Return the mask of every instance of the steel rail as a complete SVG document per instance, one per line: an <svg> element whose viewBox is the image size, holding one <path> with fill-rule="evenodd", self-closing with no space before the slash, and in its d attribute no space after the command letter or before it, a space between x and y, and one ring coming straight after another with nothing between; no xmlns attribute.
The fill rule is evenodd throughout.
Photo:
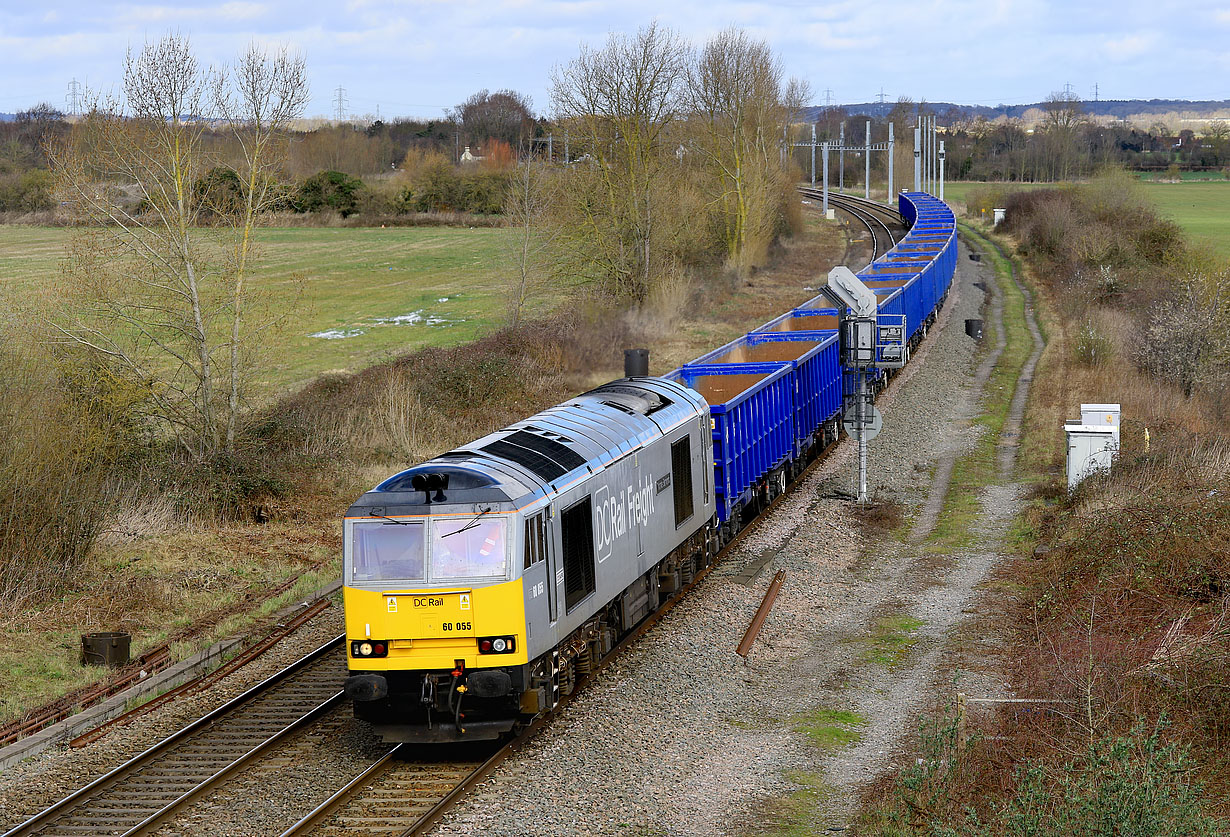
<svg viewBox="0 0 1230 837"><path fill-rule="evenodd" d="M857 211L876 225L895 243L897 239L889 225L904 226L903 222L898 213L873 201L842 193L830 194L830 203L836 202L840 208Z"/></svg>
<svg viewBox="0 0 1230 837"><path fill-rule="evenodd" d="M57 699L32 710L22 718L0 725L0 746L18 741L120 693L149 676L172 667L177 662L170 652L172 642L194 636L198 631L186 629L177 632L165 641L147 650L99 683L75 690ZM298 577L293 577L265 592L264 599L269 599L293 587L298 581ZM211 613L206 621L216 621L237 612L237 606L230 606ZM250 603L250 597L245 597L241 604Z"/></svg>
<svg viewBox="0 0 1230 837"><path fill-rule="evenodd" d="M215 670L180 685L116 717L103 722L91 730L71 740L68 745L73 748L81 748L103 737L115 727L124 725L185 694L199 691L227 676L258 657L279 641L313 618L330 605L327 599L320 599L280 626L258 643L250 647Z"/></svg>
<svg viewBox="0 0 1230 837"><path fill-rule="evenodd" d="M878 229L886 243L883 251L890 249L900 240L900 236L893 232L892 226L904 226L904 221L898 212L892 208L864 198L837 192L830 192L828 200L835 208L847 213L862 223L868 230L872 237L873 261L881 254L880 237L877 232ZM798 191L804 196L814 199L821 199L823 192L808 187L799 187Z"/></svg>
<svg viewBox="0 0 1230 837"><path fill-rule="evenodd" d="M761 629L777 597L785 576L784 570L779 570L770 584L767 590L763 600L736 651L741 656L746 660L751 648Z"/></svg>
<svg viewBox="0 0 1230 837"><path fill-rule="evenodd" d="M122 790L128 780L140 781L141 774L162 761L169 762L177 756L189 760L197 756L203 765L216 761L205 784L215 783L264 750L277 739L317 717L341 699L341 690L335 690L324 699L310 698L305 711L298 711L299 718L288 723L280 720L280 713L271 712L275 735L261 734L256 746L243 747L238 759L219 753L220 747L209 747L208 734L226 737L228 719L241 718L233 724L240 727L253 722L242 720L240 711L251 707L258 723L262 720L258 711L260 698L277 694L276 687L282 684L298 685L295 675L311 673L313 667L345 643L344 635L333 639L199 719L181 729L7 832L3 837L36 834L55 828L58 821L76 817L99 820L96 834L138 833L157 823L189 797L197 799L202 791L202 782L187 779L169 803L151 797L145 811L138 811L139 805L124 805L131 818L141 817L140 821L127 826L88 813L91 802L107 803L106 793L113 789ZM68 826L71 833L89 833L95 828L88 824ZM204 742L203 752L191 753L189 747L179 747ZM162 797L171 799L165 790Z"/></svg>

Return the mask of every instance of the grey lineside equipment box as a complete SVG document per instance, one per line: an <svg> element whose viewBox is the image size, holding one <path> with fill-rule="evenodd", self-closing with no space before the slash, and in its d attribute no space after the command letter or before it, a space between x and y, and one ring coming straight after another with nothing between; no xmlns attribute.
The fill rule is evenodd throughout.
<svg viewBox="0 0 1230 837"><path fill-rule="evenodd" d="M1067 475L1069 491L1073 490L1085 477L1100 471L1109 471L1113 460L1118 451L1118 428L1104 425L1066 424L1065 429L1067 440Z"/></svg>
<svg viewBox="0 0 1230 837"><path fill-rule="evenodd" d="M1119 403L1098 404L1094 403L1082 403L1081 408L1081 419L1080 424L1084 425L1109 427L1113 428L1117 449L1119 442L1121 408Z"/></svg>

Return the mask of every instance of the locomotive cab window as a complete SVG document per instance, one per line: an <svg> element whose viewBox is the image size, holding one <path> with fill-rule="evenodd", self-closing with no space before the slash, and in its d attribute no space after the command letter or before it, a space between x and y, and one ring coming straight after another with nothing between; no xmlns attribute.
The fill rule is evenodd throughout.
<svg viewBox="0 0 1230 837"><path fill-rule="evenodd" d="M593 530L591 497L587 497L563 511L561 518L562 542L566 610L570 611L595 590L595 572Z"/></svg>
<svg viewBox="0 0 1230 837"><path fill-rule="evenodd" d="M546 556L546 533L544 515L540 513L526 519L525 526L524 569L528 569L534 565L544 560Z"/></svg>
<svg viewBox="0 0 1230 837"><path fill-rule="evenodd" d="M431 547L431 578L437 581L462 579L504 578L507 574L506 520L499 518L450 519L435 519Z"/></svg>
<svg viewBox="0 0 1230 837"><path fill-rule="evenodd" d="M693 498L692 467L690 445L690 436L686 435L671 445L672 475L675 521L677 528L692 516L694 511Z"/></svg>
<svg viewBox="0 0 1230 837"><path fill-rule="evenodd" d="M352 538L350 580L356 582L399 580L420 581L424 580L424 526L420 523L397 523L386 522L356 522L352 528Z"/></svg>

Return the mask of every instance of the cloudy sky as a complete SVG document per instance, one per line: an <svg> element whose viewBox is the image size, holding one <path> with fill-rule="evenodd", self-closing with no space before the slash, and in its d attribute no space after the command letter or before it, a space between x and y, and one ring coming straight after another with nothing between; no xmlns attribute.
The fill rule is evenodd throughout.
<svg viewBox="0 0 1230 837"><path fill-rule="evenodd" d="M873 102L878 95L988 105L1035 102L1068 85L1079 97L1108 99L1139 98L1230 99L1230 0L1054 0L872 0L758 3L735 0L658 2L587 0L233 0L215 5L195 2L145 2L0 0L0 111L13 112L44 100L63 108L69 84L74 78L95 90L111 91L120 79L125 50L173 30L189 36L204 63L227 63L250 42L291 45L308 59L312 98L308 114L332 115L337 87L343 87L352 114L437 116L480 88L511 88L530 95L536 110L549 113L548 79L552 66L572 59L582 41L600 45L610 31L631 32L654 19L697 42L732 24L770 42L789 73L808 80L820 105L830 90L833 103Z"/></svg>

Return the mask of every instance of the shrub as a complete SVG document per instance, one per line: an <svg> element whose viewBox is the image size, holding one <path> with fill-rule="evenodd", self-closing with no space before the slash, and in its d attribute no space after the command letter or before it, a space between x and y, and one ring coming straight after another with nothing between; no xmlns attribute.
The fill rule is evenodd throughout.
<svg viewBox="0 0 1230 837"><path fill-rule="evenodd" d="M359 190L364 186L363 181L338 171L328 170L320 172L304 181L297 191L294 201L294 208L300 212L318 212L324 210L333 210L345 217L357 211Z"/></svg>
<svg viewBox="0 0 1230 837"><path fill-rule="evenodd" d="M42 211L54 208L55 202L52 193L53 179L51 173L42 169L32 169L21 172L9 172L0 170L0 211L33 212Z"/></svg>
<svg viewBox="0 0 1230 837"><path fill-rule="evenodd" d="M408 202L413 210L423 212L437 212L454 210L459 208L461 192L458 176L453 166L444 158L427 160L412 176Z"/></svg>
<svg viewBox="0 0 1230 837"><path fill-rule="evenodd" d="M237 173L233 168L219 166L211 169L194 183L194 191L198 202L214 213L228 215L237 211L243 206L244 198L243 186Z"/></svg>
<svg viewBox="0 0 1230 837"><path fill-rule="evenodd" d="M101 532L109 505L111 466L124 449L119 425L111 422L114 399L97 389L92 399L86 391L57 375L47 361L7 348L0 351L0 449L0 580L0 601L15 606L52 595L84 566L95 538Z"/></svg>
<svg viewBox="0 0 1230 837"><path fill-rule="evenodd" d="M461 176L459 186L459 209L480 214L502 214L511 176L504 170L481 170L468 172Z"/></svg>
<svg viewBox="0 0 1230 837"><path fill-rule="evenodd" d="M1087 320L1081 327L1077 335L1073 350L1074 358L1077 362L1089 366L1096 366L1104 364L1109 360L1113 350L1113 343L1107 336L1103 335L1096 325L1091 321Z"/></svg>
<svg viewBox="0 0 1230 837"><path fill-rule="evenodd" d="M1223 834L1228 824L1206 814L1201 809L1201 785L1192 780L1192 768L1185 747L1160 741L1161 722L1148 734L1140 723L1125 737L1106 737L1055 772L1035 760L1017 773L1015 792L1000 819L998 832L1008 837L1068 837L1072 835L1149 835L1153 837L1200 837Z"/></svg>

